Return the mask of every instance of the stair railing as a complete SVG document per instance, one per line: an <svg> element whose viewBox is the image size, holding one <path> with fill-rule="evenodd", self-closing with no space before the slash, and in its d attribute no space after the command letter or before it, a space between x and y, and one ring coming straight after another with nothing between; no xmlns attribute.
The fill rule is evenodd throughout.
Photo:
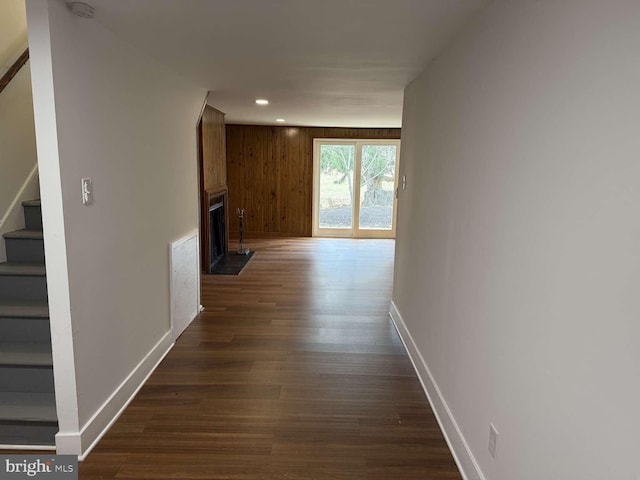
<svg viewBox="0 0 640 480"><path fill-rule="evenodd" d="M18 58L5 74L4 74L0 80L0 93L1 93L27 62L29 59L29 49L27 48Z"/></svg>

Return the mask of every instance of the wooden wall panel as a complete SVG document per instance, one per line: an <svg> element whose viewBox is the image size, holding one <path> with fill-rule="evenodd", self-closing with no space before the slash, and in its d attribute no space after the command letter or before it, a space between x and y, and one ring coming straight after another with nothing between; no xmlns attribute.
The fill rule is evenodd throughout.
<svg viewBox="0 0 640 480"><path fill-rule="evenodd" d="M224 118L224 114L206 104L198 127L200 183L201 222L201 266L203 272L209 273L210 267L210 219L209 210L211 198L220 195L225 195L225 219L226 227L225 238L226 248L229 248L229 216L230 211L228 203L227 187L226 136Z"/></svg>
<svg viewBox="0 0 640 480"><path fill-rule="evenodd" d="M238 224L235 210L242 206L246 211L245 230L248 236L311 236L312 228L313 160L313 138L359 138L400 139L401 129L374 129L264 126L240 125L226 125L227 151L227 182L229 193L230 228L232 236L237 236Z"/></svg>
<svg viewBox="0 0 640 480"><path fill-rule="evenodd" d="M207 105L204 110L202 118L202 146L203 168L203 177L205 189L209 191L214 191L219 190L225 187L227 183L226 162L226 148L225 144L226 140L224 118L224 114L213 108Z"/></svg>

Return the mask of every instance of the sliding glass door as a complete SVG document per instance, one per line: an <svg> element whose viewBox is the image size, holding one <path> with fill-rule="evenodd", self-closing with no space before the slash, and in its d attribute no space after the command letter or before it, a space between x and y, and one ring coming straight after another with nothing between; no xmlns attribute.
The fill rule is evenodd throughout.
<svg viewBox="0 0 640 480"><path fill-rule="evenodd" d="M314 139L314 179L313 232L314 236L393 238L395 233L397 173L400 145L400 140L348 140Z"/></svg>

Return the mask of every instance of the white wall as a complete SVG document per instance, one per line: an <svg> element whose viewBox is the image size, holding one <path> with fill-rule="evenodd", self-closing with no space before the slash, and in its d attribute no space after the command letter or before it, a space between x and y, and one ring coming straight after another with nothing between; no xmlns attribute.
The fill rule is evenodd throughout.
<svg viewBox="0 0 640 480"><path fill-rule="evenodd" d="M171 344L169 288L169 243L198 228L198 192L196 146L196 124L206 93L108 32L98 22L72 16L61 1L27 0L27 10L33 69L34 97L43 201L43 213L54 347L54 364L61 430L57 438L58 452L80 453L85 451L144 379ZM82 206L80 183L82 177L93 178L95 202L92 206Z"/></svg>
<svg viewBox="0 0 640 480"><path fill-rule="evenodd" d="M24 50L27 44L27 29L25 9L25 0L2 0L0 3L0 78L7 71Z"/></svg>
<svg viewBox="0 0 640 480"><path fill-rule="evenodd" d="M37 181L37 174L31 175L37 162L30 73L29 63L18 72L0 95L0 262L4 262L6 258L5 244L1 234L24 227L24 219L21 205L21 201L39 197Z"/></svg>
<svg viewBox="0 0 640 480"><path fill-rule="evenodd" d="M640 2L612 0L496 1L464 30L463 34L405 90L401 174L407 174L408 189L400 195L394 293L395 317L408 343L415 342L413 355L457 455L469 478L500 480L640 480L638 453L640 422L640 72ZM499 431L496 460L491 457L487 447L490 421ZM474 471L474 456L480 471Z"/></svg>

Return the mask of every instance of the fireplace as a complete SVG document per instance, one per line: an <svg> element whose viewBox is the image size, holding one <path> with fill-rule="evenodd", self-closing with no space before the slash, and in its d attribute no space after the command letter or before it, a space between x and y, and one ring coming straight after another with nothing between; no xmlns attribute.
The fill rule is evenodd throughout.
<svg viewBox="0 0 640 480"><path fill-rule="evenodd" d="M209 208L209 226L210 224L209 247L209 268L211 269L219 259L223 257L226 252L226 230L225 207L225 194L210 197Z"/></svg>

